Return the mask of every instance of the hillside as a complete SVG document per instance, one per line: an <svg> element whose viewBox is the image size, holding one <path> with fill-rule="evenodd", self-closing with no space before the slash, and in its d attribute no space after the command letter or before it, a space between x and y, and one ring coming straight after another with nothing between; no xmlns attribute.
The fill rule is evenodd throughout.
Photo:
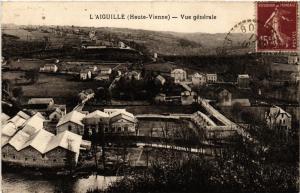
<svg viewBox="0 0 300 193"><path fill-rule="evenodd" d="M106 28L108 27L96 28L65 26L17 26L13 25L7 26L3 25L2 33L3 47L3 51L4 55L18 55L18 53L37 51L48 49L58 49L76 47L80 47L84 43L95 44L93 45L110 43L111 44L121 41L132 48L142 52L147 55L151 55L156 52L160 55L184 55L188 56L211 55L217 54L216 50L223 46L224 40L226 34L187 33L167 32L150 31L124 28ZM238 40L243 39L247 36L243 34L235 34ZM94 36L91 41L90 32L94 31ZM247 48L244 52L248 52Z"/></svg>

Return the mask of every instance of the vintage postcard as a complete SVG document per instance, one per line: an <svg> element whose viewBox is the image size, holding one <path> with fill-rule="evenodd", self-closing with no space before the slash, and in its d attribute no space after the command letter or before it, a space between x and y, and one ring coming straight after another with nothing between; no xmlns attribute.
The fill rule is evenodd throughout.
<svg viewBox="0 0 300 193"><path fill-rule="evenodd" d="M1 3L1 178L1 192L6 193L207 193L299 193L299 152L300 89L299 1L211 1L207 2L187 1L86 2L80 1L59 2L55 1L33 2L6 1Z"/></svg>

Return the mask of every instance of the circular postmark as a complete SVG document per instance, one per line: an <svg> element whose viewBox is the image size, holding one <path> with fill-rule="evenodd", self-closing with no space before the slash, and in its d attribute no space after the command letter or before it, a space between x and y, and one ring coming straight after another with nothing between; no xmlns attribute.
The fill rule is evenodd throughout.
<svg viewBox="0 0 300 193"><path fill-rule="evenodd" d="M217 53L220 55L226 55L245 54L251 52L255 52L256 45L257 39L256 30L257 24L257 20L253 19L246 19L239 22L233 26L225 36L222 46L217 49Z"/></svg>

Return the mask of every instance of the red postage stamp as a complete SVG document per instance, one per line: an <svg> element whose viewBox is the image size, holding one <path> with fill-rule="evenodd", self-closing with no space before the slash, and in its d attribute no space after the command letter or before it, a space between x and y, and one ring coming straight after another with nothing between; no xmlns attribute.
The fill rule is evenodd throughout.
<svg viewBox="0 0 300 193"><path fill-rule="evenodd" d="M297 2L257 2L257 39L257 51L297 51L298 45L297 41L298 41L297 13L298 11Z"/></svg>

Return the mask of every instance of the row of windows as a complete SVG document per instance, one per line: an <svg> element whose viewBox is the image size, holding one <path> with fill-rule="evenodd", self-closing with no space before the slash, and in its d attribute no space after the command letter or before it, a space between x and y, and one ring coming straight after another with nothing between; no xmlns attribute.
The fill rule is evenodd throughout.
<svg viewBox="0 0 300 193"><path fill-rule="evenodd" d="M104 128L104 132L108 133L109 132L128 132L129 131L129 127L127 126L123 126L125 127L111 127L111 129L110 129L107 127ZM90 129L94 129L96 128L92 126L91 128L90 126Z"/></svg>
<svg viewBox="0 0 300 193"><path fill-rule="evenodd" d="M128 132L128 127L127 126L123 128L121 127L112 127L110 132ZM105 130L105 132L109 132L109 128L105 128L104 132Z"/></svg>
<svg viewBox="0 0 300 193"><path fill-rule="evenodd" d="M6 154L2 154L3 158L6 158ZM36 158L32 158L32 161L35 162L36 160ZM16 159L16 156L14 155L11 157L14 159ZM28 158L26 157L23 159L26 161L28 161ZM64 163L66 161L68 160L65 158L63 158ZM56 162L57 162L57 159L54 159L51 161ZM43 155L42 157L44 158L46 156Z"/></svg>

